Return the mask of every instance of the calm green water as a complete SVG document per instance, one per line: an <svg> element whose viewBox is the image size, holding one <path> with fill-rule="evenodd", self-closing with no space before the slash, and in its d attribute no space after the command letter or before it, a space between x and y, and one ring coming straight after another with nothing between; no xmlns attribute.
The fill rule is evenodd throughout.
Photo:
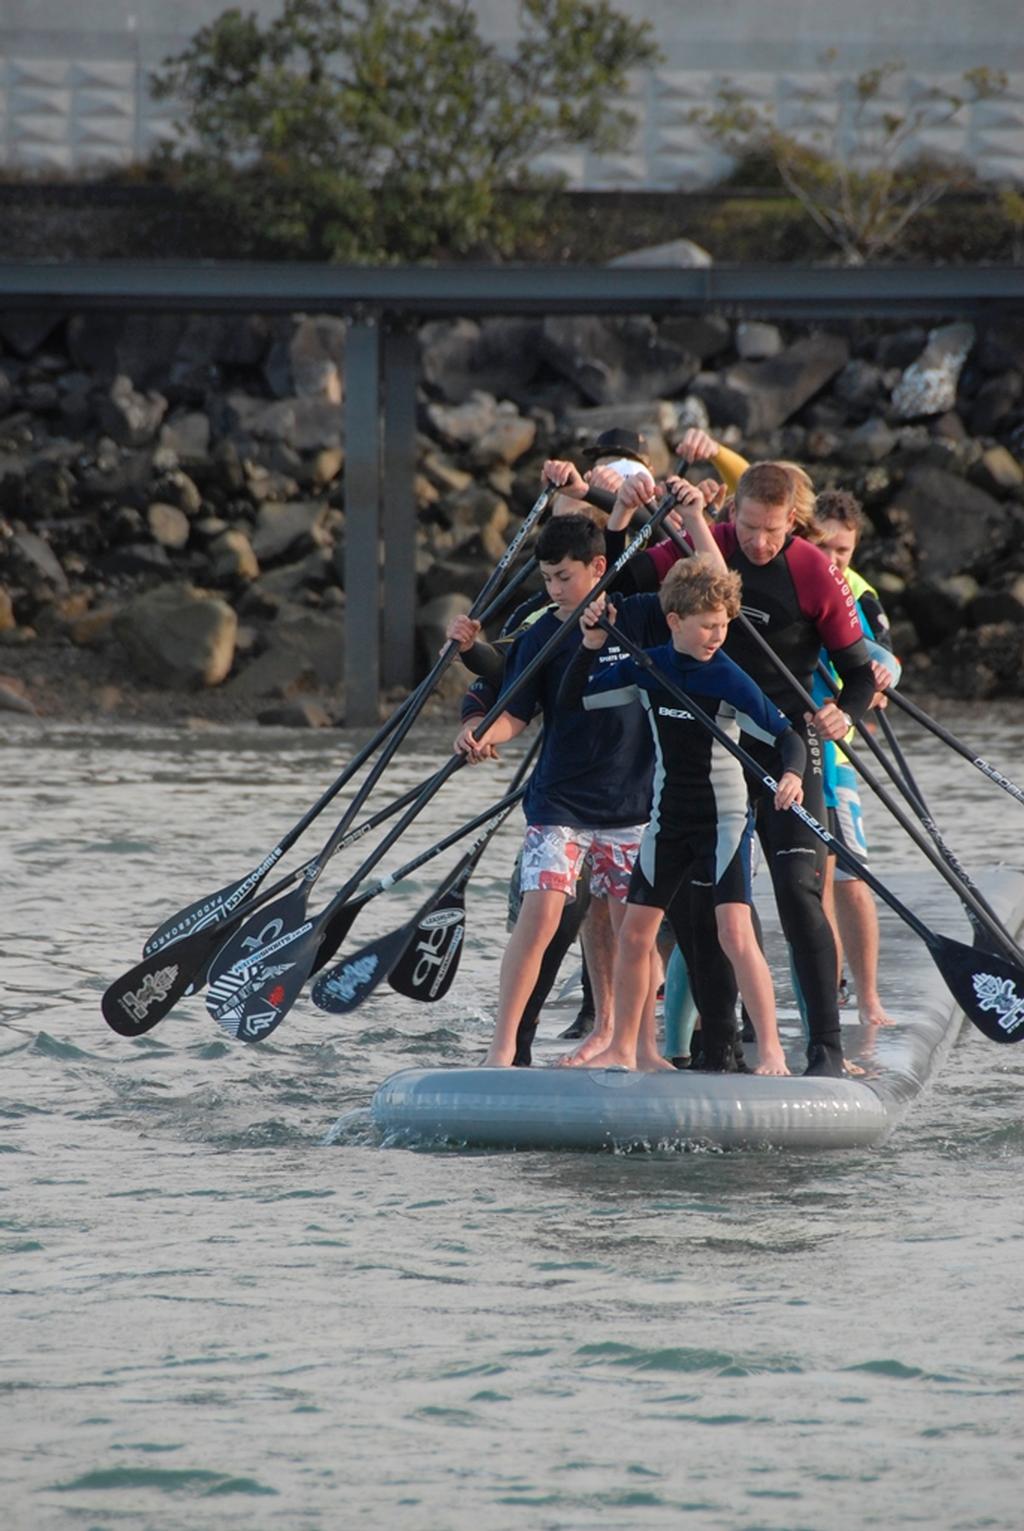
<svg viewBox="0 0 1024 1531"><path fill-rule="evenodd" d="M1021 1523L1024 1306L1021 1301L1024 1048L997 1048L971 1029L887 1145L873 1152L617 1155L421 1153L379 1147L365 1110L376 1082L408 1062L473 1061L488 1035L515 827L492 847L470 894L470 945L449 998L421 1008L386 991L349 1019L325 1016L303 999L268 1044L250 1049L227 1042L195 998L144 1038L126 1042L103 1025L97 999L166 914L250 868L338 770L350 746L342 736L48 730L8 723L0 748L5 913L0 941L0 1247L2 1251L0 1499L4 1527L96 1531L263 1531L356 1525L428 1531L676 1527L793 1531L868 1527L1017 1528ZM909 723L902 733L954 847L973 870L995 859L1024 864L1024 811ZM403 859L498 794L498 773L462 772L401 847ZM1010 712L960 713L954 726L1013 778L1024 778L1024 724ZM357 926L361 938L395 927L440 875L438 866L368 907ZM913 892L922 867L874 808L870 817L876 868ZM396 793L426 775L443 756L440 733L388 773ZM895 987L904 934L884 923ZM573 1012L552 1011L549 1032Z"/></svg>

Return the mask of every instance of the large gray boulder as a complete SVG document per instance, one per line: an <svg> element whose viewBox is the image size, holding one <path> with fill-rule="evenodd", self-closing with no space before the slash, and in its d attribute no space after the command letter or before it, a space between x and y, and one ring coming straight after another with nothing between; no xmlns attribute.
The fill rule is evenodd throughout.
<svg viewBox="0 0 1024 1531"><path fill-rule="evenodd" d="M421 374L423 381L450 403L463 403L476 391L524 402L527 398L539 364L542 321L537 319L496 318L477 322L466 319L433 322L423 325L420 332Z"/></svg>
<svg viewBox="0 0 1024 1531"><path fill-rule="evenodd" d="M890 513L909 524L914 536L918 574L923 578L937 580L975 570L996 555L1011 531L1000 503L985 491L940 468L926 465L912 468L889 508Z"/></svg>
<svg viewBox="0 0 1024 1531"><path fill-rule="evenodd" d="M893 408L899 418L910 419L917 417L941 415L955 408L960 372L975 340L974 326L968 323L955 323L930 331L925 349L904 371L892 394Z"/></svg>
<svg viewBox="0 0 1024 1531"><path fill-rule="evenodd" d="M703 374L693 383L693 391L705 400L714 426L736 425L745 437L774 431L825 387L848 361L848 345L844 338L820 332L797 341L779 354L764 361L740 361L719 374Z"/></svg>
<svg viewBox="0 0 1024 1531"><path fill-rule="evenodd" d="M683 269L706 268L713 264L713 258L708 251L695 242L684 237L652 246L641 247L618 256L608 262L609 266L629 268L668 268Z"/></svg>
<svg viewBox="0 0 1024 1531"><path fill-rule="evenodd" d="M662 339L652 321L646 318L612 319L572 316L546 319L540 346L545 359L561 375L572 382L593 405L627 404L638 397L650 399L682 392L697 373L698 360L674 343Z"/></svg>
<svg viewBox="0 0 1024 1531"><path fill-rule="evenodd" d="M238 622L236 612L222 598L190 585L163 585L136 598L121 611L115 621L115 633L137 677L163 688L193 690L220 685L230 672L234 657Z"/></svg>
<svg viewBox="0 0 1024 1531"><path fill-rule="evenodd" d="M151 390L144 394L135 388L127 375L118 374L108 392L97 400L96 407L97 420L102 431L119 446L138 447L145 445L154 439L168 407L166 398Z"/></svg>
<svg viewBox="0 0 1024 1531"><path fill-rule="evenodd" d="M341 404L344 397L344 362L347 327L346 320L326 315L299 315L279 326L263 368L270 390L279 398L296 397L320 400L335 405Z"/></svg>
<svg viewBox="0 0 1024 1531"><path fill-rule="evenodd" d="M285 445L298 453L315 453L324 449L341 447L344 443L344 414L341 406L323 398L311 397L293 397L270 401L233 391L215 407L215 424L220 431L239 441L246 450L248 446L247 438L269 443Z"/></svg>
<svg viewBox="0 0 1024 1531"><path fill-rule="evenodd" d="M225 687L225 694L244 701L265 697L288 698L301 691L334 689L342 684L344 672L344 621L339 615L328 616L288 606L267 632L265 650Z"/></svg>
<svg viewBox="0 0 1024 1531"><path fill-rule="evenodd" d="M168 386L190 393L202 393L223 367L257 366L267 347L267 324L261 316L196 314L183 319L174 313L111 313L78 314L68 321L67 346L74 363L84 371L105 377L126 374L137 387Z"/></svg>
<svg viewBox="0 0 1024 1531"><path fill-rule="evenodd" d="M3 548L5 560L21 581L34 587L44 586L56 594L65 594L68 589L68 581L64 570L52 547L42 536L19 527L13 531Z"/></svg>
<svg viewBox="0 0 1024 1531"><path fill-rule="evenodd" d="M331 540L327 528L329 508L323 501L314 500L283 503L266 503L260 506L251 542L253 551L261 564L268 564L289 554L293 555L326 545Z"/></svg>
<svg viewBox="0 0 1024 1531"><path fill-rule="evenodd" d="M475 390L458 405L432 403L427 406L427 416L431 425L445 443L455 446L469 446L484 436L498 421L498 402L494 395L482 390Z"/></svg>

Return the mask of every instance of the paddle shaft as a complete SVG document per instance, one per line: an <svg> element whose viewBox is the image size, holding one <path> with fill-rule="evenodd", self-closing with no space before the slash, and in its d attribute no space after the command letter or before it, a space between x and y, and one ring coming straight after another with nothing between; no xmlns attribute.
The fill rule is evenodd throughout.
<svg viewBox="0 0 1024 1531"><path fill-rule="evenodd" d="M317 859L318 864L310 876L310 887L315 881L337 847L337 842L369 795L411 728L427 699L459 651L458 642L449 640L426 678L417 689L394 729L388 742ZM480 611L484 609L525 540L548 505L555 492L554 486L545 486L472 605L468 616L475 619Z"/></svg>
<svg viewBox="0 0 1024 1531"><path fill-rule="evenodd" d="M1024 804L1024 790L981 757L976 755L966 744L894 687L887 692L888 697L901 709L968 761L997 785L1020 803Z"/></svg>
<svg viewBox="0 0 1024 1531"><path fill-rule="evenodd" d="M347 911L356 911L368 900L408 875L483 824L490 826L458 865L467 881L491 837L504 820L513 805L522 798L526 788L521 783L532 765L540 747L541 739L538 735L525 754L513 778L508 794L491 808L478 815L399 870L378 880L370 890L347 903L332 918L316 956L313 972L319 972L332 958L351 927L352 919L344 919ZM448 891L449 884L447 880L442 890L431 896L434 902Z"/></svg>
<svg viewBox="0 0 1024 1531"><path fill-rule="evenodd" d="M951 883L960 898L966 915L977 935L996 939L1001 950L1015 962L1024 962L1024 955L947 843L927 807L885 715L884 709L876 709L876 715L896 758L897 770L887 758L877 741L863 723L856 724L858 734L888 774L917 817L945 863L962 885L962 890ZM867 769L856 761L845 743L843 750L859 768L863 777L888 807L886 796ZM819 672L835 693L838 689L832 675L819 660ZM980 909L989 918L982 920L975 909ZM970 901L963 897L964 889L973 896Z"/></svg>

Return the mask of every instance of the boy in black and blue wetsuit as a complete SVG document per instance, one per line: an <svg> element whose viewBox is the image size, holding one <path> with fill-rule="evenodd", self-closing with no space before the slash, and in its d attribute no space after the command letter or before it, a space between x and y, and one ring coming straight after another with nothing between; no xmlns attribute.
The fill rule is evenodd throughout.
<svg viewBox="0 0 1024 1531"><path fill-rule="evenodd" d="M509 694L509 706L481 741L465 728L455 744L472 761L488 758L497 746L519 734L539 709L544 719L544 742L523 803L527 821L521 872L522 904L502 965L495 1034L485 1063L505 1067L513 1062L516 1025L537 978L541 958L575 885L582 858L591 862L591 897L606 897L613 927L619 924L638 844L649 813L652 762L650 740L640 707L622 708L613 719L573 717L557 707L558 690L565 670L582 638L577 626L565 631L564 642L526 686L510 692L525 668L603 575L606 565L603 534L586 516L568 515L551 519L537 540L537 557L553 606L522 635L509 659L503 690ZM663 640L668 632L656 599L622 603L623 632L632 640L648 646ZM703 517L703 495L677 479L679 501L692 535L718 557ZM609 650L610 661L624 656Z"/></svg>
<svg viewBox="0 0 1024 1531"><path fill-rule="evenodd" d="M638 1067L637 1038L643 1003L644 976L664 912L686 957L702 1022L713 1032L729 1028L738 984L759 1040L757 1073L788 1074L778 1037L772 981L751 918L751 850L753 818L742 768L651 671L630 657L591 675L593 667L605 658L606 633L594 624L600 601L583 618L584 639L566 672L559 701L567 709L596 710L641 704L647 716L655 753L652 811L633 872L616 954L613 1031L581 1048L578 1060L591 1066ZM740 578L698 557L671 570L659 594L671 640L651 653L655 666L687 693L736 740L742 728L777 745L781 768L775 802L780 811L801 800L806 751L803 740L747 674L719 651L740 604ZM713 895L718 943L696 939L690 892ZM731 1045L708 1066L728 1070L734 1063Z"/></svg>

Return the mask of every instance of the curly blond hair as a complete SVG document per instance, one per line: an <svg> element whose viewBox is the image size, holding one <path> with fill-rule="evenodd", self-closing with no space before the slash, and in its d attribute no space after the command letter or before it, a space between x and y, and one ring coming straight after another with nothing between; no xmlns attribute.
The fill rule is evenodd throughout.
<svg viewBox="0 0 1024 1531"><path fill-rule="evenodd" d="M724 608L730 621L739 614L741 599L741 582L739 574L734 571L722 572L705 557L695 556L676 563L670 570L660 588L659 599L664 614L674 613L681 617Z"/></svg>

